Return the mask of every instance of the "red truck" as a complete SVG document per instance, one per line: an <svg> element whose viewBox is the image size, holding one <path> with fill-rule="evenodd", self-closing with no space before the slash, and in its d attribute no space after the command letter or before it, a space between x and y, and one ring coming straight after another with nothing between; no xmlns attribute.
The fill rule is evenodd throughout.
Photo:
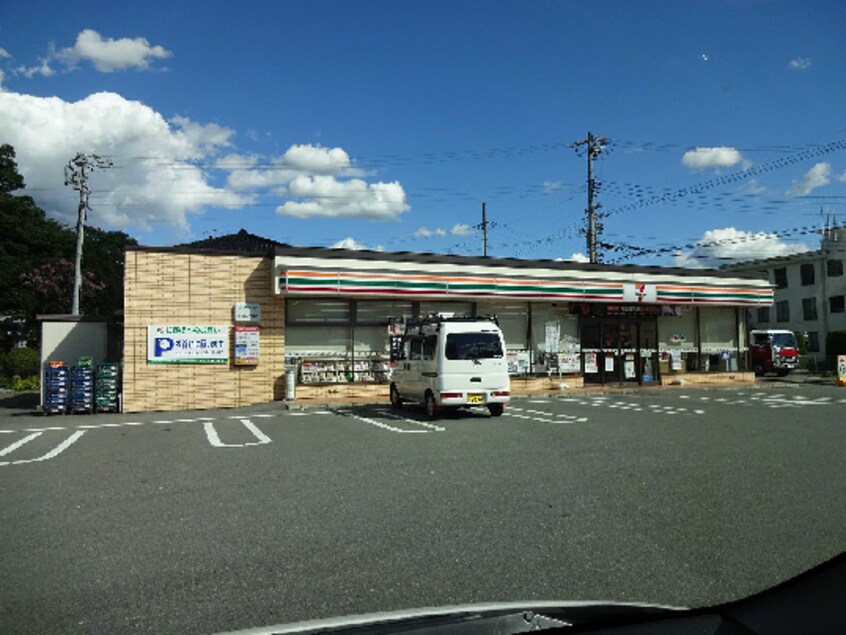
<svg viewBox="0 0 846 635"><path fill-rule="evenodd" d="M769 372L774 372L781 376L786 376L790 370L798 368L799 356L799 350L797 341L793 332L788 330L750 330L749 352L751 365L756 375L762 375Z"/></svg>

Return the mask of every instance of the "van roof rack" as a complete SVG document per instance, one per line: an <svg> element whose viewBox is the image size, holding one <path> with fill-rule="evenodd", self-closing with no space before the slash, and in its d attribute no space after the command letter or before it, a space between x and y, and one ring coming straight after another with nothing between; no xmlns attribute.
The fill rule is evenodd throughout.
<svg viewBox="0 0 846 635"><path fill-rule="evenodd" d="M472 316L464 314L444 313L432 313L430 314L404 318L406 328L413 327L422 327L426 325L439 324L446 322L476 322L485 321L492 322L498 326L498 319L496 315L488 315Z"/></svg>

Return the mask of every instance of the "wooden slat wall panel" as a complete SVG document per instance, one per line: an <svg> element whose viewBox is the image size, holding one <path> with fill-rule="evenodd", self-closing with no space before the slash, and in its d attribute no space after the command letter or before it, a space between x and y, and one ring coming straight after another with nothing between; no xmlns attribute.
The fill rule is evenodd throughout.
<svg viewBox="0 0 846 635"><path fill-rule="evenodd" d="M184 410L244 406L284 397L284 299L273 294L271 280L272 258L162 253L146 251L128 251L126 260L125 283L125 325L123 407L126 412ZM256 367L239 368L231 364L164 365L147 363L147 326L161 324L205 324L234 326L233 305L237 302L252 302L261 304L260 364ZM230 330L230 346L234 339L234 331Z"/></svg>

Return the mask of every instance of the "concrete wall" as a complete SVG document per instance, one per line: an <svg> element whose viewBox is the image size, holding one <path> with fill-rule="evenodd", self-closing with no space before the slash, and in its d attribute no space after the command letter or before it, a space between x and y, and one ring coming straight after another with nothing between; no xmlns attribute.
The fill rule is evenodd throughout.
<svg viewBox="0 0 846 635"><path fill-rule="evenodd" d="M47 362L60 360L70 367L77 365L78 357L91 357L94 365L107 361L114 361L108 359L108 325L104 322L100 322L72 320L60 320L54 321L44 319L41 326L42 337L41 350L41 369L45 368ZM40 403L44 406L44 384L42 380Z"/></svg>
<svg viewBox="0 0 846 635"><path fill-rule="evenodd" d="M244 406L284 398L284 298L273 294L271 275L273 259L254 256L183 254L164 251L131 250L126 253L124 322L123 408L125 412L183 410ZM237 325L233 320L233 307L236 302L259 303L261 307L259 365L255 366L236 366L232 363L234 334L230 329L230 362L226 364L147 364L147 327L153 325Z"/></svg>
<svg viewBox="0 0 846 635"><path fill-rule="evenodd" d="M106 322L66 321L56 321L44 320L42 325L41 363L43 367L46 362L53 360L63 360L67 366L75 366L79 357L92 357L94 365L107 361L108 335L108 328Z"/></svg>

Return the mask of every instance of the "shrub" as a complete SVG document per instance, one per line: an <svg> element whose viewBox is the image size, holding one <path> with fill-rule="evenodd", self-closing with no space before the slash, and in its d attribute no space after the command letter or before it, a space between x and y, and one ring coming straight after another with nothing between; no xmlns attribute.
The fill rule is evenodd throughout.
<svg viewBox="0 0 846 635"><path fill-rule="evenodd" d="M37 375L25 378L15 375L12 379L12 389L17 392L21 392L36 391L40 389L40 377Z"/></svg>
<svg viewBox="0 0 846 635"><path fill-rule="evenodd" d="M17 375L23 378L36 377L40 376L40 357L38 352L30 348L13 348L6 356L6 360L5 367L7 375Z"/></svg>

